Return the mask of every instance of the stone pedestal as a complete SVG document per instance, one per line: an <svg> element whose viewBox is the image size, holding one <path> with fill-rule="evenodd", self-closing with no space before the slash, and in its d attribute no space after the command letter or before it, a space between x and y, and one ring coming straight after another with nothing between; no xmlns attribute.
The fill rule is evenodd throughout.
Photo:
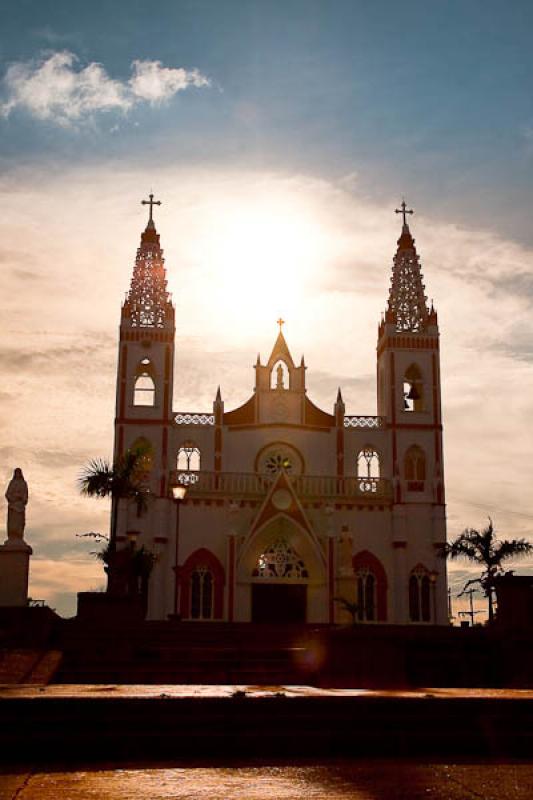
<svg viewBox="0 0 533 800"><path fill-rule="evenodd" d="M32 548L21 539L8 539L0 548L0 607L26 606L28 601L29 559L32 553Z"/></svg>

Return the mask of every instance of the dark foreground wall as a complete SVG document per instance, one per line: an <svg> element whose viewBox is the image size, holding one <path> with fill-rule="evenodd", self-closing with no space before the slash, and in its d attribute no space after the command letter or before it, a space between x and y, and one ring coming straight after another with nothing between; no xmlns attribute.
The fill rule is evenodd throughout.
<svg viewBox="0 0 533 800"><path fill-rule="evenodd" d="M533 751L533 693L518 698L515 693L430 692L418 693L324 691L285 687L265 691L247 687L246 692L237 687L175 689L166 686L151 691L146 687L70 687L0 690L0 757L7 761L81 762L85 761L178 758L230 758L234 759L263 758L392 756L397 757L439 757L530 758Z"/></svg>

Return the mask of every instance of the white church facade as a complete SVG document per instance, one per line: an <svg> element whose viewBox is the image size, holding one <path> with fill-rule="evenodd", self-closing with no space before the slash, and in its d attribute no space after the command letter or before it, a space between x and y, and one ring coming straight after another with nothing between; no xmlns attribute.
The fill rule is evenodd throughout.
<svg viewBox="0 0 533 800"><path fill-rule="evenodd" d="M141 237L130 288L121 312L115 429L115 457L141 443L150 447L150 470L146 477L152 495L146 511L140 515L128 500L118 500L117 548L142 545L156 556L149 584L148 619L165 619L174 614L183 620L330 623L348 621L344 600L354 604L356 617L364 623L447 624L447 570L438 550L446 540L438 325L436 311L427 305L419 261L402 204L403 224L394 261L387 308L377 333L377 416L347 413L340 389L330 412L320 409L307 397L305 360L294 362L281 327L268 360L256 359L251 396L239 408L226 409L219 389L210 410L173 411L174 384L175 314L167 288L163 254L152 216L152 195L149 221Z"/></svg>

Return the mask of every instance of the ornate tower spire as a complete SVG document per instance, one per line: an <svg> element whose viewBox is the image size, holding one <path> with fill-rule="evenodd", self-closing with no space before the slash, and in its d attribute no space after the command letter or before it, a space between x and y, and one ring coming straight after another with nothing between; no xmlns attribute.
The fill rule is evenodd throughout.
<svg viewBox="0 0 533 800"><path fill-rule="evenodd" d="M139 328L163 328L174 324L174 309L167 288L166 271L164 265L163 251L160 246L160 237L156 230L153 218L153 205L161 205L161 201L154 201L151 193L149 199L140 202L144 205L150 205L149 218L145 229L141 236L141 242L137 252L130 288L123 307L123 316L129 320L132 327Z"/></svg>
<svg viewBox="0 0 533 800"><path fill-rule="evenodd" d="M403 223L401 235L398 241L398 248L393 263L391 286L389 292L388 306L386 314L386 322L395 324L398 332L419 332L425 329L429 321L430 313L428 309L419 259L415 247L415 243L406 220L406 215L414 213L412 209L407 209L405 201L402 201L401 208L394 211L403 215Z"/></svg>

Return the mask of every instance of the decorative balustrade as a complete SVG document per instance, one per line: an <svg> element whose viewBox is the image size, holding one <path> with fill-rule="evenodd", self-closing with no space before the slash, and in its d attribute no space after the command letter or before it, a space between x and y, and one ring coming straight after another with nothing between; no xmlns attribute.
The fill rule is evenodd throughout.
<svg viewBox="0 0 533 800"><path fill-rule="evenodd" d="M356 428L377 429L385 426L385 418L381 416L344 416L344 428Z"/></svg>
<svg viewBox="0 0 533 800"><path fill-rule="evenodd" d="M215 424L215 419L214 414L211 414L199 412L178 412L175 416L174 420L177 425L189 425L212 426Z"/></svg>
<svg viewBox="0 0 533 800"><path fill-rule="evenodd" d="M388 487L388 480L377 478L343 477L326 476L297 476L291 480L298 496L311 497L345 498L367 496L381 497L386 495Z"/></svg>
<svg viewBox="0 0 533 800"><path fill-rule="evenodd" d="M192 497L230 495L228 496L263 498L277 476L252 473L233 473L225 472L219 473L203 471L173 471L170 476L171 484L186 486ZM309 499L336 499L365 498L370 499L391 497L390 481L380 478L341 477L329 476L288 475L298 497Z"/></svg>

